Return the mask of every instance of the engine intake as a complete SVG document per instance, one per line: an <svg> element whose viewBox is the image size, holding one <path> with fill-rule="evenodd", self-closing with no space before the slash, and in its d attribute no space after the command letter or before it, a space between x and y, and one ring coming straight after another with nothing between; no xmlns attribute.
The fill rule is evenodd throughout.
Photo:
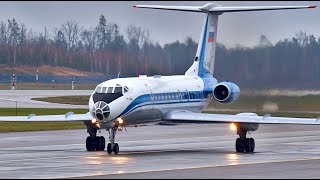
<svg viewBox="0 0 320 180"><path fill-rule="evenodd" d="M224 103L231 103L237 100L240 95L240 88L235 84L234 83L225 81L226 82L221 82L216 85L213 90L213 95L215 99L219 102Z"/></svg>

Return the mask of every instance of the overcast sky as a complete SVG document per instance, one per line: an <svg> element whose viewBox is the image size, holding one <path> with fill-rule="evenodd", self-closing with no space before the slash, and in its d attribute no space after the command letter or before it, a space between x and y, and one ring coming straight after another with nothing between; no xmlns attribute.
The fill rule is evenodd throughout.
<svg viewBox="0 0 320 180"><path fill-rule="evenodd" d="M147 29L151 34L151 38L154 42L157 41L161 44L176 41L176 40L183 41L190 35L195 41L199 40L204 14L198 13L167 11L133 8L132 5L137 4L181 5L203 5L210 2L213 2L223 6L270 5L317 5L318 7L314 9L290 10L257 12L225 13L219 17L218 36L217 41L230 47L239 44L246 46L253 46L257 44L261 34L265 34L270 41L274 43L281 39L295 36L295 33L301 30L319 37L320 35L320 2L314 1L211 1L124 1L120 2L114 1L98 1L94 2L90 1L65 1L33 2L21 1L8 2L0 1L0 21L15 18L18 23L24 23L27 27L32 29L37 32L43 31L45 26L53 33L53 28L57 27L69 20L76 20L83 28L95 27L98 23L99 15L104 14L108 22L112 22L116 23L120 26L120 30L124 33L127 26L131 24Z"/></svg>

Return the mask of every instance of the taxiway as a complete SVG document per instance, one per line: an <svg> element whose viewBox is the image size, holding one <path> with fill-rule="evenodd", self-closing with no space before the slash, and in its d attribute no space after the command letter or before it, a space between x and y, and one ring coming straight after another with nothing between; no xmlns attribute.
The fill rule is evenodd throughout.
<svg viewBox="0 0 320 180"><path fill-rule="evenodd" d="M32 100L32 98L46 97L65 96L92 95L90 94L94 91L92 90L1 90L0 93L0 108L15 108L17 104L18 109L19 108L65 108L72 109L76 108L83 109L87 109L89 105L73 105L54 103L39 101Z"/></svg>
<svg viewBox="0 0 320 180"><path fill-rule="evenodd" d="M53 131L6 133L0 133L0 177L5 178L101 178L105 179L114 178L313 178L320 177L320 126L278 125L262 125L258 131L252 132L250 136L255 138L256 144L256 152L251 154L241 153L236 153L234 145L237 135L229 129L228 124L185 124L168 126L153 125L133 127L128 127L124 130L117 133L116 141L120 144L120 155L108 155L106 151L94 152L87 152L85 146L85 140L87 136L86 129ZM108 137L107 131L102 131L101 135Z"/></svg>

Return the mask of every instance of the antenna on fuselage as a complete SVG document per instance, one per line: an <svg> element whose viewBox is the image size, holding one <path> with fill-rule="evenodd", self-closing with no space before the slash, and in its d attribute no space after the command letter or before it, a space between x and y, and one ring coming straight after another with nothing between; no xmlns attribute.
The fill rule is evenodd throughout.
<svg viewBox="0 0 320 180"><path fill-rule="evenodd" d="M118 72L117 78L119 78L120 72Z"/></svg>

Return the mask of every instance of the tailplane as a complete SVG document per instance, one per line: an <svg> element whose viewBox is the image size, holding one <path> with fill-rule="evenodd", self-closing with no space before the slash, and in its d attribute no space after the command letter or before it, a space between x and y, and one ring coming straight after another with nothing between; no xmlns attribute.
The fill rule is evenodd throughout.
<svg viewBox="0 0 320 180"><path fill-rule="evenodd" d="M213 76L215 60L215 53L217 37L218 16L224 13L231 12L256 11L274 10L297 9L314 8L317 6L250 6L234 7L220 6L216 4L212 3L208 3L203 6L173 6L151 5L135 5L132 7L141 8L155 9L168 10L181 11L194 12L198 12L205 13L206 15L203 26L194 62L190 68L186 71L185 75L197 75L202 78L206 79Z"/></svg>

